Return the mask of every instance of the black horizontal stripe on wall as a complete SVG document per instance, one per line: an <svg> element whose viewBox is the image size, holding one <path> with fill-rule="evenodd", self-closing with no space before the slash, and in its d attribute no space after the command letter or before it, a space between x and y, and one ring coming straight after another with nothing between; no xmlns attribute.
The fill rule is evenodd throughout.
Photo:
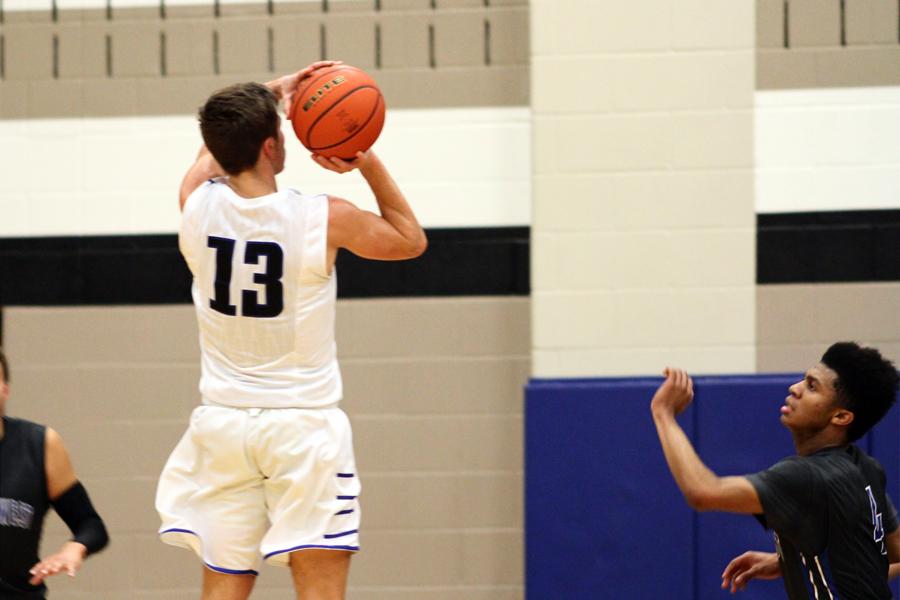
<svg viewBox="0 0 900 600"><path fill-rule="evenodd" d="M0 305L100 305L189 303L191 276L177 248L177 235L156 235L12 238L0 239ZM529 227L429 229L429 248L423 256L411 261L384 262L363 260L343 250L338 257L338 296L343 298L478 295L526 295L530 294L529 271Z"/></svg>
<svg viewBox="0 0 900 600"><path fill-rule="evenodd" d="M757 215L757 284L900 281L900 209L772 214Z"/></svg>

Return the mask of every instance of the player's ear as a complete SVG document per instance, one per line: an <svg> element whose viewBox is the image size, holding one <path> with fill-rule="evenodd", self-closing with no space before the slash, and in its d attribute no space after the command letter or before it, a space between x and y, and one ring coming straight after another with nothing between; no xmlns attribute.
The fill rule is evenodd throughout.
<svg viewBox="0 0 900 600"><path fill-rule="evenodd" d="M272 159L275 155L277 147L277 140L273 137L269 137L264 140L261 149L261 153L267 157L267 158Z"/></svg>
<svg viewBox="0 0 900 600"><path fill-rule="evenodd" d="M849 426L854 421L854 413L844 408L839 408L832 416L831 423L838 426L845 427Z"/></svg>

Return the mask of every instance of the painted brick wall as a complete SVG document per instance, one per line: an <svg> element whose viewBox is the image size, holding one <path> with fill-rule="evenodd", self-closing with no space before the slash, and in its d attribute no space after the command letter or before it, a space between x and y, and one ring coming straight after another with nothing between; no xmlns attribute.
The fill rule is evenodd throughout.
<svg viewBox="0 0 900 600"><path fill-rule="evenodd" d="M532 101L534 134L533 285L534 369L537 377L655 373L667 363L677 363L700 373L745 372L755 369L754 316L753 94L754 90L754 6L750 3L652 1L636 3L541 0L532 3Z"/></svg>

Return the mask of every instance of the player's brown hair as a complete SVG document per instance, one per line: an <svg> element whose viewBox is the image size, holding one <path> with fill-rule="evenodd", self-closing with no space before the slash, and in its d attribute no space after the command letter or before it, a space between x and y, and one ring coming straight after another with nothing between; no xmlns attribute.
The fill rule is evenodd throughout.
<svg viewBox="0 0 900 600"><path fill-rule="evenodd" d="M277 111L277 101L272 91L259 83L243 83L230 86L214 93L199 110L200 129L205 145L227 174L236 175L256 165L263 142L269 138L278 136L279 119Z"/></svg>
<svg viewBox="0 0 900 600"><path fill-rule="evenodd" d="M2 367L2 381L9 384L10 378L10 373L7 358L1 346L0 349L0 367Z"/></svg>

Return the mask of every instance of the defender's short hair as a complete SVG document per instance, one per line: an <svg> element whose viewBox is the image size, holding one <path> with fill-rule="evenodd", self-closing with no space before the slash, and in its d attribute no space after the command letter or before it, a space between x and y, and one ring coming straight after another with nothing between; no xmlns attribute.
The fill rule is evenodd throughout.
<svg viewBox="0 0 900 600"><path fill-rule="evenodd" d="M876 348L861 347L853 342L838 342L829 347L820 361L838 375L835 384L840 404L854 413L854 419L848 428L848 439L854 441L866 434L890 409L896 400L900 377L893 363L882 356Z"/></svg>
<svg viewBox="0 0 900 600"><path fill-rule="evenodd" d="M279 123L276 97L270 89L258 83L242 83L230 86L214 93L199 110L200 129L205 144L213 156L228 174L235 175L253 167L257 161L263 142L270 137L277 138Z"/></svg>

